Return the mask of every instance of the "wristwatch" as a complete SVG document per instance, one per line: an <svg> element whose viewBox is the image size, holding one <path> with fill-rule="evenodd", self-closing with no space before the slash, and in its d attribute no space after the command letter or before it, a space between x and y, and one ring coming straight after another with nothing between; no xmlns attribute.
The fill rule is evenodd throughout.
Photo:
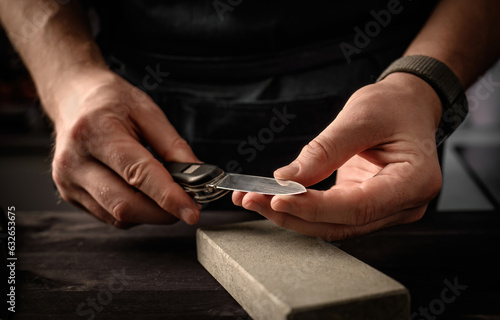
<svg viewBox="0 0 500 320"><path fill-rule="evenodd" d="M431 57L420 55L404 56L394 62L378 77L377 82L382 80L391 73L400 72L410 73L419 77L426 81L437 93L442 103L442 117L436 133L436 144L439 146L463 122L468 112L468 102L462 85L460 81L450 68L440 61Z"/></svg>

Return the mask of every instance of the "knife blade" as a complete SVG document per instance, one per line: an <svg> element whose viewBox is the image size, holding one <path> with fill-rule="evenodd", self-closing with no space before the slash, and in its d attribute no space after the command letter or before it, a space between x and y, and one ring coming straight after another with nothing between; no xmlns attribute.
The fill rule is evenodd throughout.
<svg viewBox="0 0 500 320"><path fill-rule="evenodd" d="M217 200L225 195L230 191L254 192L269 195L291 195L303 193L307 191L305 187L295 181L283 180L265 177L232 173L228 173L215 165L202 163L186 163L168 162L163 164L175 181L181 185L185 191L191 194L198 203L205 203Z"/></svg>

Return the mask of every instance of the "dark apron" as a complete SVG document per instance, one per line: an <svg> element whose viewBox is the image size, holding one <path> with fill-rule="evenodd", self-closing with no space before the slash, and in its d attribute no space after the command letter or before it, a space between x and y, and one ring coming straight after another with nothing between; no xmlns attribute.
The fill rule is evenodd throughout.
<svg viewBox="0 0 500 320"><path fill-rule="evenodd" d="M161 60L135 66L112 57L112 65L115 71L150 95L163 110L176 129L189 143L198 157L203 161L216 164L227 170L253 174L271 175L275 169L292 161L306 144L323 130L336 116L348 98L356 89L373 81L381 68L374 59L366 58L355 61L349 65L343 64L335 64L323 65L293 74L284 74L248 80L236 80L232 79L211 81L203 80L179 80L164 67Z"/></svg>

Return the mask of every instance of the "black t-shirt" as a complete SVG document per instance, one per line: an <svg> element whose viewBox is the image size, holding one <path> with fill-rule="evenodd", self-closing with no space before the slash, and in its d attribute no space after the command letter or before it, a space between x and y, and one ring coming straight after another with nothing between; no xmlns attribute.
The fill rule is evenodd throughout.
<svg viewBox="0 0 500 320"><path fill-rule="evenodd" d="M437 0L312 0L304 1L282 0L100 0L94 2L102 25L101 43L108 48L128 49L174 56L193 56L198 57L259 55L276 53L326 42L345 43L352 45L343 50L366 51L377 47L377 43L383 43L391 35L394 41L409 41L426 20Z"/></svg>

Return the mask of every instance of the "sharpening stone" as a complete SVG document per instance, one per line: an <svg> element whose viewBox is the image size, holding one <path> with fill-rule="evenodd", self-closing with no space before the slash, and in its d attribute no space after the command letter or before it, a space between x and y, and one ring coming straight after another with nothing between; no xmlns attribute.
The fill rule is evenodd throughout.
<svg viewBox="0 0 500 320"><path fill-rule="evenodd" d="M254 319L357 319L381 319L385 320L400 319L408 319L410 310L410 297L407 289L401 284L329 243L279 227L267 220L255 221L197 229L197 252L199 261L248 313Z"/></svg>

